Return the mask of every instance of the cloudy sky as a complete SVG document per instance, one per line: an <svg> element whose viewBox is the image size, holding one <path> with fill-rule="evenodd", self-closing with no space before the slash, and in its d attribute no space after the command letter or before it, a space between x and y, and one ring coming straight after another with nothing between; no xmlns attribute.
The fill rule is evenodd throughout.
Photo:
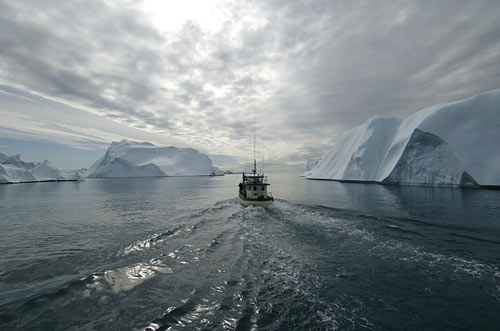
<svg viewBox="0 0 500 331"><path fill-rule="evenodd" d="M305 158L321 158L345 131L375 116L406 116L428 105L456 100L500 87L500 1L423 0L419 1L295 0L180 1L32 0L12 1L0 0L0 152L21 152L24 159L35 162L48 155L56 165L64 167L88 167L111 141L125 138L181 147L192 147L213 156L216 164L229 166L251 157L253 112L257 116L258 146L270 163L304 166Z"/></svg>

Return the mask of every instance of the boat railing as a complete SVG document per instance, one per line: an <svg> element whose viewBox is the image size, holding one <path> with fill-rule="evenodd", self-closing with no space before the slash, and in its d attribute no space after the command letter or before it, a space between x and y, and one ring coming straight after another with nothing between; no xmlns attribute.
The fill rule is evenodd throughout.
<svg viewBox="0 0 500 331"><path fill-rule="evenodd" d="M260 176L245 176L245 178L244 180L249 183L258 185L259 184L267 184L268 182L268 177L259 175Z"/></svg>

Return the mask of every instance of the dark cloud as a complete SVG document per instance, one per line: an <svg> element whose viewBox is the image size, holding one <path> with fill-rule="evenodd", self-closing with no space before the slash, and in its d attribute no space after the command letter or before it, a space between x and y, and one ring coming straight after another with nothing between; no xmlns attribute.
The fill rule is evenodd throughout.
<svg viewBox="0 0 500 331"><path fill-rule="evenodd" d="M456 0L430 1L405 0L396 2L331 0L298 1L272 0L223 2L219 5L226 15L217 30L209 30L199 22L188 20L175 31L161 31L152 25L148 16L133 3L96 0L63 2L45 1L0 1L0 84L39 95L96 113L129 126L181 139L217 154L241 156L248 143L254 111L258 117L260 139L268 145L264 148L277 161L292 162L308 157L321 157L344 131L374 116L405 116L427 105L461 98L500 87L500 24L497 15L500 10L500 3L495 0L473 1Z"/></svg>

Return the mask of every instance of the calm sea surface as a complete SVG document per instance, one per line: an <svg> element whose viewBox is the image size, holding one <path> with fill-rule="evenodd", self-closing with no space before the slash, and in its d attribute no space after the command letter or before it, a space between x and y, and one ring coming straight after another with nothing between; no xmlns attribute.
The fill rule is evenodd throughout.
<svg viewBox="0 0 500 331"><path fill-rule="evenodd" d="M240 176L167 178L93 179L77 182L0 185L0 330L48 330L177 330L181 329L280 330L498 330L500 326L500 191L444 188L387 186L306 180L295 175L270 173L271 190L277 199L272 207L241 207L236 196Z"/></svg>

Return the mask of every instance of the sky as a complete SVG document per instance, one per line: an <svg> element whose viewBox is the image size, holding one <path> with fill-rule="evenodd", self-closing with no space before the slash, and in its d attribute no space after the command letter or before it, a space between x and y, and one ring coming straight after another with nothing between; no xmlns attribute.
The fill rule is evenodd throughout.
<svg viewBox="0 0 500 331"><path fill-rule="evenodd" d="M461 99L500 87L500 1L424 0L379 1L375 0L247 0L243 1L85 0L34 0L12 1L0 0L0 153L20 154L26 161L43 161L43 157L63 168L86 168L102 154L111 142L123 139L151 142L160 146L191 147L210 155L217 166L232 168L252 158L253 119L255 115L258 152L272 165L304 167L306 158L322 158L343 133L374 116L405 117L426 106Z"/></svg>

